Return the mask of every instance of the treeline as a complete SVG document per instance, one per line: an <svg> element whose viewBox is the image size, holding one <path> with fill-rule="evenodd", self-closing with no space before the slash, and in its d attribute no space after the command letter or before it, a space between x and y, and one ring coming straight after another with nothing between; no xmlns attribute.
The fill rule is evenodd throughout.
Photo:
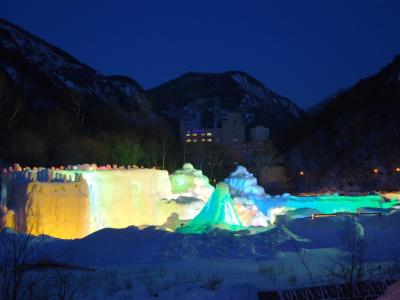
<svg viewBox="0 0 400 300"><path fill-rule="evenodd" d="M360 81L350 89L339 92L322 103L312 110L309 116L300 120L284 137L279 145L282 152L287 152L286 161L293 180L299 188L304 188L304 178L298 176L298 170L304 170L307 174L309 189L351 190L398 189L400 185L399 175L395 170L400 164L398 157L400 149L400 82L397 77L400 69L400 55L390 64L375 75ZM378 172L374 173L375 168Z"/></svg>
<svg viewBox="0 0 400 300"><path fill-rule="evenodd" d="M177 168L181 163L176 155L179 144L171 135L165 125L160 122L145 123L141 126L133 124L140 124L143 120L129 120L112 107L71 91L58 91L57 96L50 100L44 101L40 99L41 95L22 93L16 85L5 74L0 72L0 157L2 166L6 166L15 162L29 166L47 166L85 163L131 165L136 164L150 167L157 166L161 168Z"/></svg>

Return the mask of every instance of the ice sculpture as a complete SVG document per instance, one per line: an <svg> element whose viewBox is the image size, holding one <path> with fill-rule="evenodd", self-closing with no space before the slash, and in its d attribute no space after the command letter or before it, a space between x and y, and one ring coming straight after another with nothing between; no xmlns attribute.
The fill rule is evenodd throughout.
<svg viewBox="0 0 400 300"><path fill-rule="evenodd" d="M161 225L174 212L167 209L160 209L160 204L163 199L171 199L171 187L167 170L143 169L136 168L134 169L92 170L60 170L55 173L74 178L76 176L81 177L87 182L90 196L90 231L93 232L104 227L123 228L132 225Z"/></svg>
<svg viewBox="0 0 400 300"><path fill-rule="evenodd" d="M30 182L27 187L26 191L28 196L26 206L29 210L26 213L26 222L28 231L36 235L45 234L66 239L79 238L83 237L90 233L89 222L89 192L86 182L81 181L79 182L56 183L40 182Z"/></svg>
<svg viewBox="0 0 400 300"><path fill-rule="evenodd" d="M217 184L216 188L207 203L198 215L185 226L178 228L177 231L183 233L199 233L206 232L214 228L217 228L233 230L239 230L244 228L239 218L233 205L231 197L229 193L229 187L224 181Z"/></svg>
<svg viewBox="0 0 400 300"><path fill-rule="evenodd" d="M232 200L240 220L243 225L248 227L251 226L261 226L265 227L269 225L269 220L266 215L261 212L255 204L249 204L246 198L240 198L236 197Z"/></svg>
<svg viewBox="0 0 400 300"><path fill-rule="evenodd" d="M209 179L203 174L201 170L196 170L191 163L185 163L182 168L177 170L170 175L172 194L173 199L163 202L161 206L178 213L180 219L185 220L193 219L202 209L214 190L214 187L209 183Z"/></svg>
<svg viewBox="0 0 400 300"><path fill-rule="evenodd" d="M171 199L171 186L168 172L163 170L146 169L99 168L93 164L62 169L42 169L20 171L15 169L3 174L2 205L8 209L15 211L16 221L26 227L33 227L33 233L38 234L42 233L63 238L78 238L106 227L121 228L133 225L162 225L174 211L174 206L163 206L164 199ZM30 214L25 214L29 208Z"/></svg>
<svg viewBox="0 0 400 300"><path fill-rule="evenodd" d="M239 165L234 172L233 171L225 181L229 186L234 205L242 222L246 226L268 226L268 218L265 214L267 210L261 212L261 208L265 208L267 204L273 204L273 202L267 203L266 201L270 199L270 196L266 194L263 187L257 185L257 179L244 167Z"/></svg>
<svg viewBox="0 0 400 300"><path fill-rule="evenodd" d="M228 184L230 189L230 193L232 197L240 197L238 198L244 197L249 200L260 199L264 199L269 196L265 192L264 188L258 185L257 184L257 180L255 176L251 173L247 171L245 167L239 165L234 172L231 173L224 181Z"/></svg>
<svg viewBox="0 0 400 300"><path fill-rule="evenodd" d="M36 235L45 234L63 238L77 238L82 237L90 233L89 228L89 196L88 187L85 181L68 182L53 180L52 175L52 170L46 169L20 171L17 168L8 172L3 170L2 183L2 205L8 209L6 217L6 226L14 227L14 225L20 230L24 230Z"/></svg>
<svg viewBox="0 0 400 300"><path fill-rule="evenodd" d="M310 210L326 213L332 213L345 211L355 212L360 208L374 208L383 209L398 205L399 201L385 201L378 195L352 197L335 195L321 195L313 197L298 197L290 195L270 197L257 183L256 179L243 167L239 167L222 183L218 184L216 191L209 183L208 178L190 164L186 164L170 176L167 171L152 169L126 168L108 165L103 167L90 164L56 169L35 168L31 169L18 166L3 171L0 207L0 221L7 226L24 226L31 229L34 234L46 234L62 238L78 238L105 227L121 228L132 225L149 225L162 226L171 230L191 220L189 224L177 230L183 232L203 232L215 227L234 230L249 226L266 226L273 222L277 215L285 214L292 218L310 216ZM231 185L232 201L228 185Z"/></svg>
<svg viewBox="0 0 400 300"><path fill-rule="evenodd" d="M177 198L181 196L186 197L191 197L207 201L213 192L215 188L211 185L210 185L208 177L204 175L201 170L196 170L191 163L185 163L182 168L177 170L172 174L170 176L171 185L174 198Z"/></svg>

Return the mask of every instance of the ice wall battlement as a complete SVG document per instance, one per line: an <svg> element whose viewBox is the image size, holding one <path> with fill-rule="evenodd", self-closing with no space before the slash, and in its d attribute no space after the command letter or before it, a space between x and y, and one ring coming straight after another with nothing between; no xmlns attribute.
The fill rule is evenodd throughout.
<svg viewBox="0 0 400 300"><path fill-rule="evenodd" d="M3 170L2 179L2 206L14 211L17 224L22 224L27 228L33 226L35 235L42 233L64 238L76 238L106 227L121 228L133 225L162 225L171 214L170 207L164 205L163 209L157 209L164 204L165 200L173 198L168 172L164 170L135 168L104 168L100 169L96 168L38 169L17 169Z"/></svg>

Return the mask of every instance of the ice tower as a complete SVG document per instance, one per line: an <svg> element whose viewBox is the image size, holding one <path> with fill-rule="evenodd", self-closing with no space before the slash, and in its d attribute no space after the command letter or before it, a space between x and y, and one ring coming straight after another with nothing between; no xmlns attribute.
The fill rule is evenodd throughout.
<svg viewBox="0 0 400 300"><path fill-rule="evenodd" d="M229 192L229 187L224 181L217 184L216 188L207 203L198 215L186 225L177 229L178 232L187 233L201 233L206 232L214 228L218 228L232 230L238 230L244 228L233 205Z"/></svg>

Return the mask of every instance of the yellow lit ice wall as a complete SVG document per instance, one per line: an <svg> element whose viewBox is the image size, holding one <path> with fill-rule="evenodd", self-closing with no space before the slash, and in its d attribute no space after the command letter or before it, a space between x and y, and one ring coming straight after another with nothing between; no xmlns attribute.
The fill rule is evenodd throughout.
<svg viewBox="0 0 400 300"><path fill-rule="evenodd" d="M27 185L27 200L25 208L26 226L26 230L36 235L43 234L61 238L70 239L83 237L90 233L89 224L89 197L88 186L84 180L79 182L56 183L38 182L32 182Z"/></svg>
<svg viewBox="0 0 400 300"><path fill-rule="evenodd" d="M164 170L150 169L140 169L120 170L116 170L80 171L57 171L57 173L71 177L73 181L77 175L82 177L87 183L89 192L90 206L90 232L109 227L116 228L122 228L133 225L162 225L172 213L168 208L160 209L162 202L171 198L171 186L168 172Z"/></svg>

